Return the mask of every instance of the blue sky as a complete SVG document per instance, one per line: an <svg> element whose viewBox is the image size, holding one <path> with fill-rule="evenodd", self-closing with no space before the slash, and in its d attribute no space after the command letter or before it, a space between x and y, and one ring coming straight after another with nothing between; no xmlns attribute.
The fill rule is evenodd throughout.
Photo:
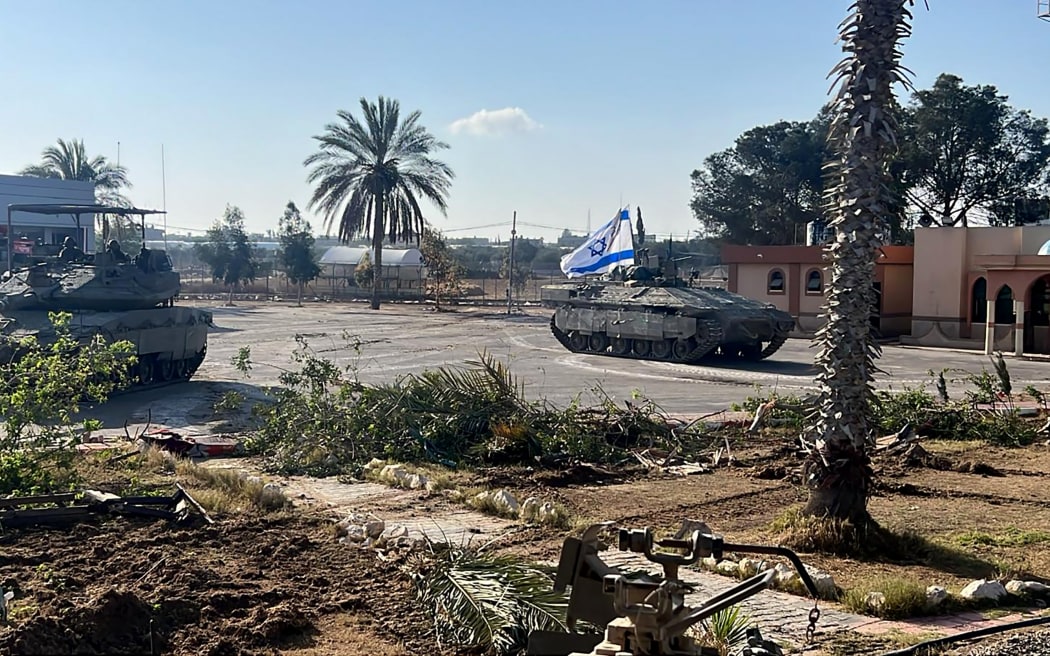
<svg viewBox="0 0 1050 656"><path fill-rule="evenodd" d="M305 208L310 192L302 162L315 148L312 139L341 107L357 113L359 97L394 96L406 110L421 109L423 124L452 146L443 156L456 172L447 220L433 211L434 223L452 236L508 236L511 213L517 210L523 235L553 237L563 228L585 230L590 209L594 228L613 215L620 203L642 206L649 232L680 235L697 228L689 210L689 175L710 153L729 147L741 131L781 119L809 120L828 98L827 73L842 55L834 39L851 0L589 0L509 2L486 0L403 0L399 2L232 0L153 2L129 0L31 2L0 0L0 173L15 173L58 138L83 138L91 154L103 154L127 166L134 186L129 195L140 206L162 206L161 144L165 151L168 224L203 229L230 204L240 205L254 231L274 227L288 199ZM1050 23L1037 19L1035 0L930 0L929 12L919 0L904 60L919 87L928 86L941 71L959 74L967 84L995 84L1016 105L1050 117Z"/></svg>

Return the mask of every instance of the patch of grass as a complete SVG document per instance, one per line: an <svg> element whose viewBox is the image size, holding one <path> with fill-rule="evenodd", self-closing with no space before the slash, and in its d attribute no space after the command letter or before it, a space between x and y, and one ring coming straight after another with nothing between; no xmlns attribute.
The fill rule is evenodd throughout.
<svg viewBox="0 0 1050 656"><path fill-rule="evenodd" d="M1050 542L1050 532L1035 530L1024 530L1014 527L1008 527L1001 532L993 533L978 531L970 531L956 535L951 538L952 543L965 547L985 546L996 547L1020 547L1046 543Z"/></svg>
<svg viewBox="0 0 1050 656"><path fill-rule="evenodd" d="M803 513L801 508L797 507L786 510L773 520L770 527L777 535L778 542L798 551L813 553L828 553L838 555L856 555L864 553L868 548L870 527L859 527L846 520L808 516Z"/></svg>
<svg viewBox="0 0 1050 656"><path fill-rule="evenodd" d="M181 460L176 463L176 475L185 480L194 488L191 492L196 500L210 512L225 514L248 507L254 507L265 512L273 512L286 508L290 502L281 490L274 486L268 486L256 477L250 477L231 470L199 466L191 461Z"/></svg>
<svg viewBox="0 0 1050 656"><path fill-rule="evenodd" d="M780 543L801 552L820 553L853 557L863 560L901 564L920 564L959 576L973 578L987 578L996 576L997 565L961 550L949 544L939 544L911 530L899 531L880 526L873 522L861 528L845 521L804 516L800 507L787 510L774 520L771 527Z"/></svg>
<svg viewBox="0 0 1050 656"><path fill-rule="evenodd" d="M886 619L903 619L927 614L926 601L926 586L913 580L885 576L856 584L846 591L842 598L843 605L852 612L867 614Z"/></svg>
<svg viewBox="0 0 1050 656"><path fill-rule="evenodd" d="M39 606L32 603L22 603L18 604L12 604L8 611L8 621L18 621L29 618L36 614L39 610Z"/></svg>

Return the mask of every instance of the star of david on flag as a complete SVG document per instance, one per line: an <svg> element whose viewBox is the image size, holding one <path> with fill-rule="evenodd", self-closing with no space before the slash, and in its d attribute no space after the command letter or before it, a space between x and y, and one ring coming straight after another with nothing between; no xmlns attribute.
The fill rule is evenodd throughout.
<svg viewBox="0 0 1050 656"><path fill-rule="evenodd" d="M562 257L560 264L563 272L570 278L606 273L618 265L629 265L634 263L633 233L631 228L630 213L627 208L622 208L615 217L592 233L582 246Z"/></svg>

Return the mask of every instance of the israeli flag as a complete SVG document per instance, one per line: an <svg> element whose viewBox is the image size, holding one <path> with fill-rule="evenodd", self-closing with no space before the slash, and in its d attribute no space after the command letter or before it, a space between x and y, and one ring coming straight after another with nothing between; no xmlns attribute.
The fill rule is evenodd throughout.
<svg viewBox="0 0 1050 656"><path fill-rule="evenodd" d="M631 228L630 213L628 209L624 208L619 211L618 215L589 236L584 244L561 259L560 264L562 270L569 278L582 277L588 275L607 273L623 262L629 260L629 264L634 264L633 234Z"/></svg>

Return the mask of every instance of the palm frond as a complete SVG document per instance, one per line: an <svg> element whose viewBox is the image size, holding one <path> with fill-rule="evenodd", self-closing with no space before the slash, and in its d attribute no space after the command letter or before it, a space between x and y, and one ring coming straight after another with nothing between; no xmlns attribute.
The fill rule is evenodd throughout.
<svg viewBox="0 0 1050 656"><path fill-rule="evenodd" d="M534 630L565 630L566 595L554 591L549 571L516 558L492 555L475 549L444 544L430 544L434 559L417 561L417 568L413 575L418 597L433 618L441 641L460 647L478 647L503 653L514 653L522 649L522 637Z"/></svg>

